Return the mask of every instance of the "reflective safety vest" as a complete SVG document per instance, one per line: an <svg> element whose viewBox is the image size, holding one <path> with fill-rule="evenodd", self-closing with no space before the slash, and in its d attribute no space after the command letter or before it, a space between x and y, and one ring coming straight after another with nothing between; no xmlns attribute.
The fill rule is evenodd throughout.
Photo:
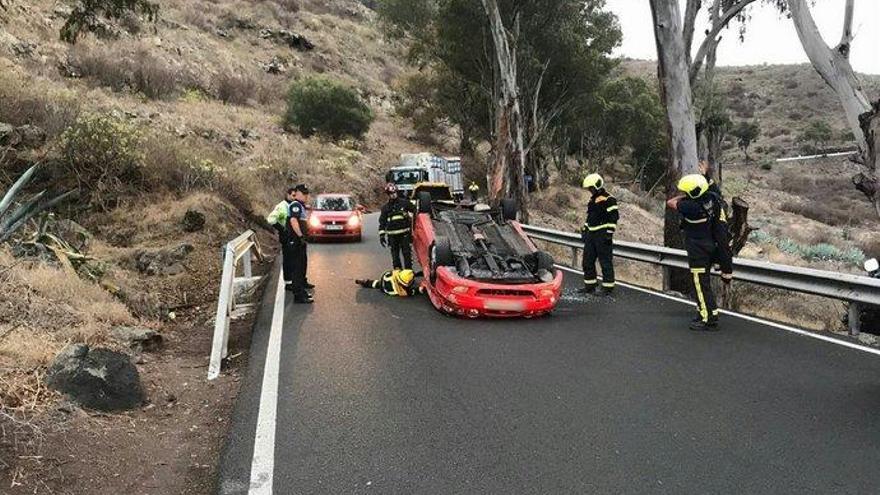
<svg viewBox="0 0 880 495"><path fill-rule="evenodd" d="M275 225L285 226L286 227L288 216L289 203L286 201L282 201L276 205L266 219L269 224L274 226Z"/></svg>

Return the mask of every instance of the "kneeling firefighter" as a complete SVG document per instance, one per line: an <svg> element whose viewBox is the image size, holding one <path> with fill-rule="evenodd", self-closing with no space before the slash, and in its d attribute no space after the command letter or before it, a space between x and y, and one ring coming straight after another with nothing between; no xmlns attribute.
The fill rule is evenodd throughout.
<svg viewBox="0 0 880 495"><path fill-rule="evenodd" d="M425 293L424 289L420 286L416 286L414 282L417 274L411 270L396 270L386 271L379 280L356 280L355 283L365 288L382 290L386 295L398 297L409 297Z"/></svg>
<svg viewBox="0 0 880 495"><path fill-rule="evenodd" d="M712 265L717 262L720 266L723 283L730 283L733 276L732 256L727 235L726 217L722 199L716 192L710 191L710 184L702 174L692 174L682 178L676 187L684 194L670 199L667 203L668 207L677 211L681 217L681 228L684 234L685 248L687 252L689 265L693 278L695 296L699 313L690 326L691 331L704 331L717 329L719 311L711 285L710 277Z"/></svg>
<svg viewBox="0 0 880 495"><path fill-rule="evenodd" d="M583 182L583 188L588 190L592 195L587 207L587 218L581 231L584 248L582 264L584 275L584 286L581 290L582 293L593 293L598 285L598 279L596 267L597 259L601 267L603 279L602 286L604 293L609 294L615 289L615 276L613 262L613 239L619 218L619 206L617 201L604 187L604 179L598 174L589 174Z"/></svg>
<svg viewBox="0 0 880 495"><path fill-rule="evenodd" d="M390 183L386 185L385 191L389 198L388 202L382 207L379 219L379 235L381 246L390 248L392 258L393 268L397 270L405 269L412 270L412 216L416 211L415 206L407 198L401 197L395 184ZM401 254L403 259L401 263Z"/></svg>

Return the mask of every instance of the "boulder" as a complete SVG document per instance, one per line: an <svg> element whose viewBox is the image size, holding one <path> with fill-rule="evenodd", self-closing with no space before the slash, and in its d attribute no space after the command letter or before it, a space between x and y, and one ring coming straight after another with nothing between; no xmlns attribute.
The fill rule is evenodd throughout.
<svg viewBox="0 0 880 495"><path fill-rule="evenodd" d="M300 51L310 51L316 48L314 44L304 36L284 29L275 30L271 29L262 29L260 32L260 37L264 39L268 39L280 44L284 44Z"/></svg>
<svg viewBox="0 0 880 495"><path fill-rule="evenodd" d="M195 248L189 244L182 244L174 248L155 250L139 250L135 252L132 258L134 268L138 271L147 275L174 275L182 273L184 269L182 262Z"/></svg>
<svg viewBox="0 0 880 495"><path fill-rule="evenodd" d="M15 127L9 124L0 122L0 146L16 147L20 141L20 137Z"/></svg>
<svg viewBox="0 0 880 495"><path fill-rule="evenodd" d="M190 233L202 231L204 229L206 221L204 214L196 210L188 210L185 214L182 220L182 226L184 231Z"/></svg>
<svg viewBox="0 0 880 495"><path fill-rule="evenodd" d="M115 327L111 330L112 336L119 341L127 345L133 350L137 352L154 352L160 350L163 344L163 337L159 333L152 329L139 327L132 327L121 326Z"/></svg>
<svg viewBox="0 0 880 495"><path fill-rule="evenodd" d="M90 349L88 345L74 344L66 347L54 360L47 374L46 381L50 387L66 395L70 400L83 407L95 410L110 412L129 410L141 406L145 399L138 371L127 355L105 349Z"/></svg>

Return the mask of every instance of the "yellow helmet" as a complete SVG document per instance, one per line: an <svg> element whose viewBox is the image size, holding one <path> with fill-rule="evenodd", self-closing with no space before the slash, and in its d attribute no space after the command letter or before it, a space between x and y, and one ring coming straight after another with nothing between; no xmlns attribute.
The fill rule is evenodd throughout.
<svg viewBox="0 0 880 495"><path fill-rule="evenodd" d="M411 286L414 280L415 276L413 270L405 269L407 270L403 270L395 271L394 275L398 283L405 287Z"/></svg>
<svg viewBox="0 0 880 495"><path fill-rule="evenodd" d="M707 192L709 188L709 184L706 178L701 174L690 174L692 175L687 175L681 178L677 185L677 187L680 191L685 193L689 197L693 199L699 198Z"/></svg>
<svg viewBox="0 0 880 495"><path fill-rule="evenodd" d="M589 175L584 179L582 187L585 189L592 187L596 189L601 189L604 185L604 180L598 173L594 173Z"/></svg>

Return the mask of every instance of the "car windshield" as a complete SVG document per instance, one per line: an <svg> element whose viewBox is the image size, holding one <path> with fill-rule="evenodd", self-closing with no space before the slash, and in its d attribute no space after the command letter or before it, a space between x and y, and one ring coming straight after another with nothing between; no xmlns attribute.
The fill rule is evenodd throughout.
<svg viewBox="0 0 880 495"><path fill-rule="evenodd" d="M316 202L315 206L315 210L322 211L335 211L342 212L355 210L352 198L345 196L336 196L334 197L319 197Z"/></svg>
<svg viewBox="0 0 880 495"><path fill-rule="evenodd" d="M403 184L408 185L412 185L421 182L426 179L422 170L399 170L391 172L391 182L399 185Z"/></svg>

